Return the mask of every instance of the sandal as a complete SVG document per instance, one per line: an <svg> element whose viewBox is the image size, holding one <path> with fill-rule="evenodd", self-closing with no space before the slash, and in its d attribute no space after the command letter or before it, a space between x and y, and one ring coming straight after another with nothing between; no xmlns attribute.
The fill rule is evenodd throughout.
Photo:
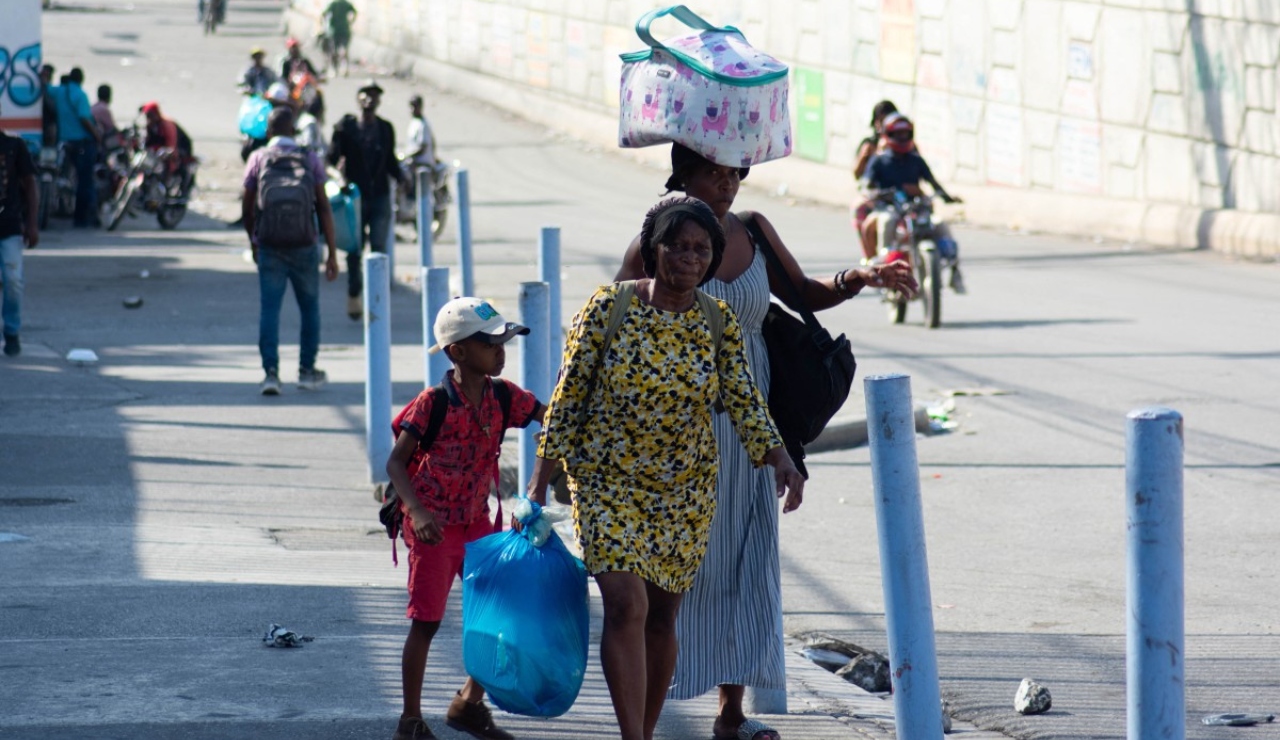
<svg viewBox="0 0 1280 740"><path fill-rule="evenodd" d="M745 719L738 727L736 733L729 735L715 735L713 740L781 740L781 735L774 729L755 719Z"/></svg>

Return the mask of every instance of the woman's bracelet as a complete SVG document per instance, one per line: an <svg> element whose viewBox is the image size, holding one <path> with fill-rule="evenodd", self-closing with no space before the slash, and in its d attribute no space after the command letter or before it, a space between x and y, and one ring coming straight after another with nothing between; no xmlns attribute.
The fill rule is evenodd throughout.
<svg viewBox="0 0 1280 740"><path fill-rule="evenodd" d="M848 270L842 270L834 275L834 285L836 293L843 298L850 298L857 294L857 291L851 289L845 280Z"/></svg>

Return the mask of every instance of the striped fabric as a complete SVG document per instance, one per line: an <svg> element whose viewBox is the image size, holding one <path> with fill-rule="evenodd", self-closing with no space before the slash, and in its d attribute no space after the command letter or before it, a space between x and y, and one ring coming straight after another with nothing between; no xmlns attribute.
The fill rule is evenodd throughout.
<svg viewBox="0 0 1280 740"><path fill-rule="evenodd" d="M707 554L691 588L684 598L677 619L679 654L669 697L673 699L692 699L725 683L767 689L785 689L778 532L778 504L774 490L772 467L753 468L727 414L717 414L713 423L720 455L716 513L712 524ZM749 268L729 284L714 278L701 289L730 303L743 328L750 365L756 384L767 398L770 374L766 349L760 330L770 302L766 261L758 249Z"/></svg>

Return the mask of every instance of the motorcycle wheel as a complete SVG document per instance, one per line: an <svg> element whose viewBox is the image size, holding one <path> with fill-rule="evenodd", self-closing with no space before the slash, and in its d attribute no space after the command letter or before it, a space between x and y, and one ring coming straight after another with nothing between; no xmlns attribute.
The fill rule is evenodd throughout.
<svg viewBox="0 0 1280 740"><path fill-rule="evenodd" d="M157 218L160 226L166 230L173 230L178 226L184 217L187 210L187 205L164 205L157 211Z"/></svg>
<svg viewBox="0 0 1280 740"><path fill-rule="evenodd" d="M52 181L42 179L40 187L38 210L38 228L42 231L47 229L51 212L53 209L53 201L55 197L55 189Z"/></svg>
<svg viewBox="0 0 1280 740"><path fill-rule="evenodd" d="M110 216L107 222L107 231L114 231L128 212L137 193L139 178L130 178L123 183L120 191L113 200L110 207Z"/></svg>
<svg viewBox="0 0 1280 740"><path fill-rule="evenodd" d="M56 197L57 207L55 211L55 215L68 218L74 216L76 208L76 194L78 190L78 172L73 168L69 168L66 172Z"/></svg>
<svg viewBox="0 0 1280 740"><path fill-rule="evenodd" d="M921 241L919 252L921 256L917 269L917 279L920 285L920 294L924 304L924 323L927 328L934 329L940 327L942 284L942 259L935 245L929 241Z"/></svg>

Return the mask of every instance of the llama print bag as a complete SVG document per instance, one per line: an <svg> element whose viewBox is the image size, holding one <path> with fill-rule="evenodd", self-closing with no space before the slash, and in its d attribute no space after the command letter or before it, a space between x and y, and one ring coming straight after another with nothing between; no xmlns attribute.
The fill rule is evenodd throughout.
<svg viewBox="0 0 1280 740"><path fill-rule="evenodd" d="M681 4L649 12L636 23L637 34L650 48L623 55L620 98L619 146L625 148L637 148L669 142L679 142L719 165L747 167L787 156L792 147L788 97L788 68L776 59L751 47L737 28L713 26ZM697 31L661 42L654 39L648 29L653 21L668 14Z"/></svg>

